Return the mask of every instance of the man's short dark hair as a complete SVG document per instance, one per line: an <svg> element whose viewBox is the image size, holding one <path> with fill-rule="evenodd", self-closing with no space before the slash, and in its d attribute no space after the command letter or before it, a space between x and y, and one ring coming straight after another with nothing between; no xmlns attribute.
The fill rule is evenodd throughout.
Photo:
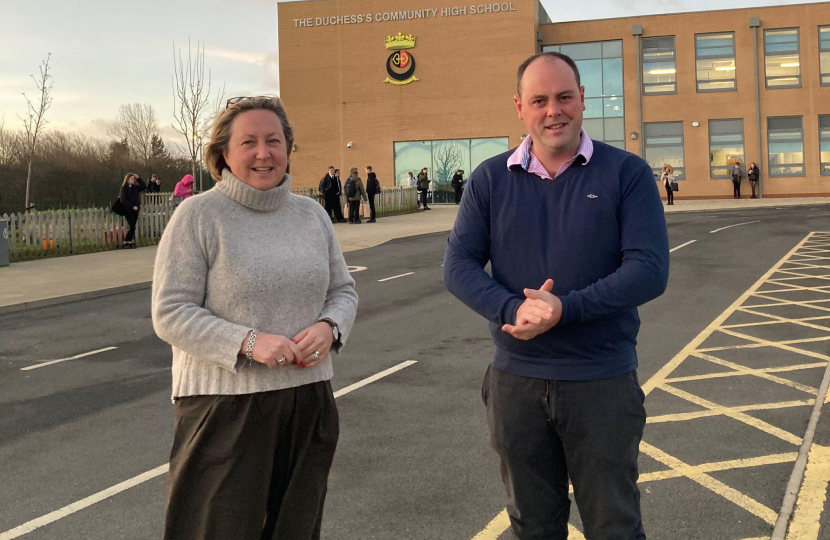
<svg viewBox="0 0 830 540"><path fill-rule="evenodd" d="M554 58L562 60L570 66L574 72L578 88L581 84L581 80L578 68L573 60L569 56L556 52L543 52L532 55L519 66L517 73L517 95L521 98L521 84L524 73L529 65L536 60L540 58Z"/></svg>
<svg viewBox="0 0 830 540"><path fill-rule="evenodd" d="M335 173L340 172L340 169L334 169L334 173L337 174Z"/></svg>
<svg viewBox="0 0 830 540"><path fill-rule="evenodd" d="M371 171L369 172L373 171L373 170L372 166L366 166L366 170Z"/></svg>
<svg viewBox="0 0 830 540"><path fill-rule="evenodd" d="M336 168L332 165L331 165L327 168L330 169L334 169Z"/></svg>

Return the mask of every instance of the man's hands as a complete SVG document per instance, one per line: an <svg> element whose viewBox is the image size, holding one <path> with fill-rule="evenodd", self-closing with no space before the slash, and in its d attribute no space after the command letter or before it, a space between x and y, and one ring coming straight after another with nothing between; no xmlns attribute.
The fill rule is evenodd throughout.
<svg viewBox="0 0 830 540"><path fill-rule="evenodd" d="M562 315L562 303L552 292L554 284L553 279L548 279L539 290L529 289L523 289L526 299L518 309L515 325L504 324L502 330L521 340L529 340L549 330L558 324Z"/></svg>

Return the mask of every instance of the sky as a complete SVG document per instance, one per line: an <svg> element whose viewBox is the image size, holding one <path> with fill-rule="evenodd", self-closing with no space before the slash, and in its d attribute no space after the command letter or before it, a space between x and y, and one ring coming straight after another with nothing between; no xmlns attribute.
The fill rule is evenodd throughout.
<svg viewBox="0 0 830 540"><path fill-rule="evenodd" d="M225 86L225 96L279 94L277 1L267 0L0 0L0 118L7 128L20 129L27 109L23 91L36 101L37 93L32 77L49 53L53 80L52 105L46 116L50 129L79 132L102 139L107 138L107 129L123 103L146 103L153 106L159 119L163 139L175 142L178 137L173 128L173 96L172 83L174 46L186 55L189 39L194 50L197 42L204 46L206 69L210 69L213 88ZM552 22L804 3L800 0L594 0L587 2L542 0Z"/></svg>

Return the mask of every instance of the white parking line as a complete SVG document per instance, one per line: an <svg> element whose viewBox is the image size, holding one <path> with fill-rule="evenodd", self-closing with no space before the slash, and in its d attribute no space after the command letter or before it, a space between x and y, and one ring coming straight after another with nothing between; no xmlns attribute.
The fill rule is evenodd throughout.
<svg viewBox="0 0 830 540"><path fill-rule="evenodd" d="M0 540L13 540L77 512L126 490L151 480L168 472L170 463L167 463L106 489L64 507L0 534ZM334 393L335 399L412 365L418 361L408 360L374 375L343 388Z"/></svg>
<svg viewBox="0 0 830 540"><path fill-rule="evenodd" d="M391 374L417 363L418 361L408 360L381 372L343 388L334 393L334 397L336 398L340 397Z"/></svg>
<svg viewBox="0 0 830 540"><path fill-rule="evenodd" d="M117 347L108 347L89 352L76 355L71 357L55 360L44 362L34 365L22 368L20 369L23 371L32 370L63 362L81 358L104 352L117 349Z"/></svg>
<svg viewBox="0 0 830 540"><path fill-rule="evenodd" d="M691 244L696 242L696 240L691 240L674 248L670 249L670 253L680 249Z"/></svg>
<svg viewBox="0 0 830 540"><path fill-rule="evenodd" d="M755 221L747 222L743 223L735 224L710 231L710 234L716 233L720 231L734 227L735 227L748 224L759 223L760 219Z"/></svg>
<svg viewBox="0 0 830 540"><path fill-rule="evenodd" d="M407 273L390 277L382 279L379 279L378 282L383 282L403 277L410 275L412 275L416 272L409 272Z"/></svg>
<svg viewBox="0 0 830 540"><path fill-rule="evenodd" d="M363 271L367 269L367 267L363 266L347 266L349 273L355 273Z"/></svg>

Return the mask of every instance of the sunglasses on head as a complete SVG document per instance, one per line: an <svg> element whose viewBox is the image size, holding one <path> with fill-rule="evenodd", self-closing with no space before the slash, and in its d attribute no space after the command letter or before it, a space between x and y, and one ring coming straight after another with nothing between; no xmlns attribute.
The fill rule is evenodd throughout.
<svg viewBox="0 0 830 540"><path fill-rule="evenodd" d="M268 99L273 99L279 97L272 95L265 95L261 96L246 96L232 97L226 101L226 110L231 106L246 100L263 98Z"/></svg>

